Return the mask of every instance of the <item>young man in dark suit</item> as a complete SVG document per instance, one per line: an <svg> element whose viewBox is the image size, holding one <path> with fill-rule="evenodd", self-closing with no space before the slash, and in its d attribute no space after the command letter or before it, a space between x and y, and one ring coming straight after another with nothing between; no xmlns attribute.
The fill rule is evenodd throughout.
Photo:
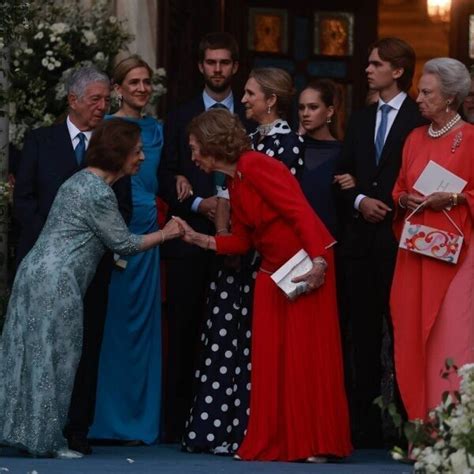
<svg viewBox="0 0 474 474"><path fill-rule="evenodd" d="M110 82L107 76L93 67L86 67L78 70L71 77L67 85L69 111L65 122L31 131L26 139L17 171L14 195L14 216L20 226L19 242L17 252L18 265L35 243L45 223L52 204L59 188L65 181L84 166L84 157L93 130L103 119L109 107L110 95ZM69 414L69 418L65 431L70 449L86 454L92 452L87 440L87 433L93 420L99 355L106 313L108 287L112 265L112 256L110 252L105 254L98 267L96 274L87 291L84 302L84 318L83 351L76 375ZM119 180L114 187L122 214L127 221L131 215L131 187L129 178Z"/></svg>
<svg viewBox="0 0 474 474"><path fill-rule="evenodd" d="M410 131L423 123L416 104L407 94L412 82L415 66L415 52L409 44L397 38L386 38L378 41L371 47L366 71L370 90L379 92L379 100L371 105L354 113L350 120L345 137L340 172L336 179L342 184L345 173L351 174L355 179L355 187L341 191L348 216L340 248L343 271L343 282L341 311L348 324L352 345L352 382L349 390L356 447L378 447L383 441L380 410L372 402L381 392L382 366L381 362L382 340L385 323L389 333L391 328L389 305L389 296L397 250L397 243L392 231L393 207L391 192L399 172L403 144Z"/></svg>
<svg viewBox="0 0 474 474"><path fill-rule="evenodd" d="M217 202L216 187L220 178L218 175L206 174L191 161L191 153L188 145L187 126L194 117L211 108L226 108L237 115L245 122L245 111L239 98L235 97L231 89L232 80L238 69L238 45L230 33L208 33L199 44L198 67L204 79L204 91L190 101L170 113L165 124L165 146L160 173L165 167L167 174L184 175L191 184L193 192L191 196L180 201L173 189L167 200L170 205L170 213L181 217L199 232L210 234L215 233L214 222ZM168 363L165 399L165 439L169 442L180 441L192 400L193 370L196 360L196 346L204 310L205 300L212 262L212 257L209 252L178 240L163 246L162 255L166 260L167 278L167 297L169 337Z"/></svg>

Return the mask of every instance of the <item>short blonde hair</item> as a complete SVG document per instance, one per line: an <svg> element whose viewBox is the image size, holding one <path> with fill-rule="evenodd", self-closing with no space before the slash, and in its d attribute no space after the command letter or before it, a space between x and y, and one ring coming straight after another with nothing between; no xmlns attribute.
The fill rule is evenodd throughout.
<svg viewBox="0 0 474 474"><path fill-rule="evenodd" d="M188 127L188 134L194 136L200 146L200 151L202 155L209 156L231 163L236 162L242 153L251 149L250 140L245 129L237 116L224 109L211 109L193 118Z"/></svg>

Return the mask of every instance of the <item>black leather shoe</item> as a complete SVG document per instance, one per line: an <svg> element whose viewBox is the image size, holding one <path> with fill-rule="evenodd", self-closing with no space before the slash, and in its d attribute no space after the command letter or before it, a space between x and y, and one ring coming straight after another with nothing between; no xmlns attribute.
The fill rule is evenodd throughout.
<svg viewBox="0 0 474 474"><path fill-rule="evenodd" d="M69 449L73 450L85 455L89 455L92 454L92 449L88 441L85 437L79 436L72 436L68 438L68 445Z"/></svg>

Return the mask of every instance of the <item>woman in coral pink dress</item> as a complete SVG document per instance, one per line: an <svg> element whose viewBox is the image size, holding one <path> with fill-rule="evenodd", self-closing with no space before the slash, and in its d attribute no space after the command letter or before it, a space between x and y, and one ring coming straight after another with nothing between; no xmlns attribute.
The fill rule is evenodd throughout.
<svg viewBox="0 0 474 474"><path fill-rule="evenodd" d="M245 438L238 452L240 458L248 460L305 460L324 463L327 456L345 457L351 452L348 411L345 394L336 298L332 245L334 240L306 201L297 181L283 164L263 154L252 151L244 129L236 117L224 110L211 110L195 118L190 125L190 144L194 162L206 172L219 171L227 174L232 208L232 235L210 236L195 232L181 220L186 229L185 241L225 254L243 254L254 246L262 256L262 264L256 279L253 311L251 395L249 424ZM313 269L298 279L307 286L307 292L291 302L270 277L272 273L302 248L306 249L313 261Z"/></svg>
<svg viewBox="0 0 474 474"><path fill-rule="evenodd" d="M440 403L443 391L459 389L459 382L456 376L446 380L440 374L448 357L459 366L474 361L474 244L473 224L474 208L474 127L462 121L456 111L469 91L470 79L466 66L451 58L437 58L426 63L419 84L419 95L417 99L422 115L431 121L430 125L415 129L408 137L404 147L402 167L393 192L398 218L395 222L400 236L405 217L421 204L422 208L409 219L411 223L424 225L458 234L462 231L464 241L458 263L453 264L403 249L399 249L391 294L391 311L394 329L395 362L396 374L401 394L409 419L424 419L429 411ZM422 196L412 187L429 162L433 161L465 180L467 184L461 193L435 192L428 196ZM459 230L449 221L445 211L455 223Z"/></svg>

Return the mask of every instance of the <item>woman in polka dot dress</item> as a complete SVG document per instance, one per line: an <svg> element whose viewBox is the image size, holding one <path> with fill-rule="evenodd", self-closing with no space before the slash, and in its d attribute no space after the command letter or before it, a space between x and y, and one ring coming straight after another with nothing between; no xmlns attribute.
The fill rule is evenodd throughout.
<svg viewBox="0 0 474 474"><path fill-rule="evenodd" d="M237 260L221 256L216 278L211 282L208 299L208 315L201 338L200 360L195 375L195 397L182 442L183 448L193 452L207 451L219 454L232 454L237 450L245 434L249 415L251 313L254 282L260 262L253 252ZM284 70L273 68L261 68L252 71L245 87L245 93L242 101L245 105L247 118L256 121L259 125L251 136L253 148L282 161L298 179L304 169L302 139L291 130L287 122L283 119L289 106L293 92L291 77ZM229 196L227 190L218 193L219 201L216 222L217 234L222 235L229 233Z"/></svg>

